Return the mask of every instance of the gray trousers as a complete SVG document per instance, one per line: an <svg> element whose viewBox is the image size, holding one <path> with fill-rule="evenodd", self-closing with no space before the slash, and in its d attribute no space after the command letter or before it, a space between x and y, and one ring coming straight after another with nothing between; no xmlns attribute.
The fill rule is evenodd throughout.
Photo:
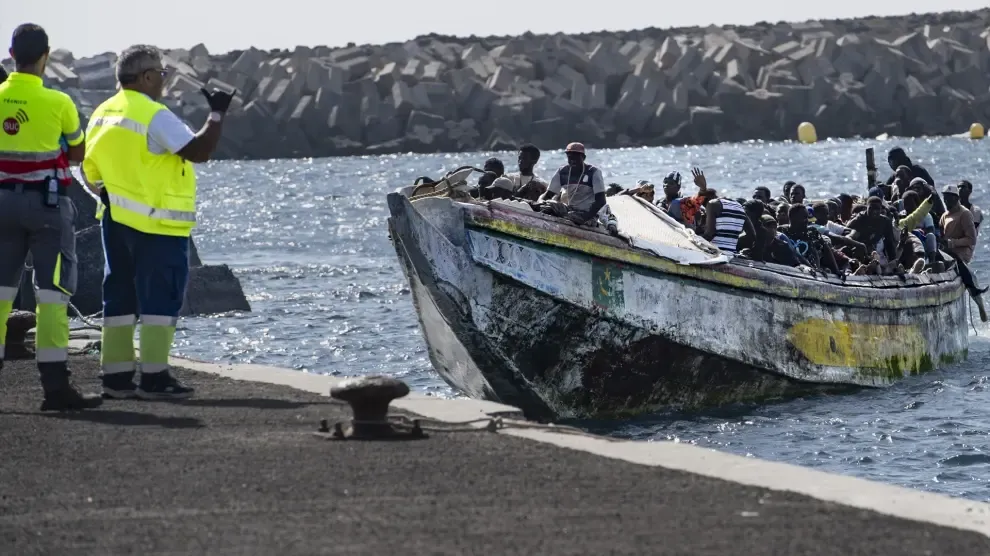
<svg viewBox="0 0 990 556"><path fill-rule="evenodd" d="M75 248L74 222L77 210L69 196L60 196L57 209L44 206L40 191L0 189L0 362L4 357L7 320L17 293L27 255L32 254L37 302L36 357L45 391L63 388L68 374L67 366L69 329L67 305L77 283L77 258Z"/></svg>
<svg viewBox="0 0 990 556"><path fill-rule="evenodd" d="M32 256L35 273L35 287L41 291L53 291L70 295L75 292L77 280L77 264L74 223L77 211L69 196L60 196L58 209L44 206L41 193L33 191L15 191L0 189L0 288L14 288L14 296L20 283L23 268L29 252ZM0 299L7 297L0 293Z"/></svg>

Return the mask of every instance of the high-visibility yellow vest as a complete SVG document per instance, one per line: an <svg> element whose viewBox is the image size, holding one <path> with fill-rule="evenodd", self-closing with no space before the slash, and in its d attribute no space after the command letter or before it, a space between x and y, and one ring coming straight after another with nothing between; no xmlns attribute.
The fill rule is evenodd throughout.
<svg viewBox="0 0 990 556"><path fill-rule="evenodd" d="M80 144L83 138L75 105L69 96L62 92L45 88L41 78L34 75L14 71L0 87L0 166L0 183L41 183L55 175L63 186L71 184L68 159L60 145L60 137L64 136L68 144L74 146Z"/></svg>
<svg viewBox="0 0 990 556"><path fill-rule="evenodd" d="M168 108L139 92L123 89L100 105L93 113L86 134L86 152L83 168L88 180L104 188L110 201L112 218L116 222L146 233L162 235L189 237L196 221L196 183L195 174L191 163L174 154L152 154L148 148L148 128L155 114Z"/></svg>

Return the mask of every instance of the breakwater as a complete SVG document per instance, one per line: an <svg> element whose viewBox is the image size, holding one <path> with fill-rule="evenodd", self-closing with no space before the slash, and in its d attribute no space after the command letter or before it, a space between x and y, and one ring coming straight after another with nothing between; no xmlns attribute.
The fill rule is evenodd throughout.
<svg viewBox="0 0 990 556"><path fill-rule="evenodd" d="M199 87L237 88L239 92L229 116L218 158L271 158L510 149L525 141L553 149L572 139L595 147L702 144L754 139L777 140L792 138L799 122L814 122L820 137L874 136L882 133L910 136L960 133L972 123L990 121L990 8L979 11L741 26L641 30L628 32L457 38L430 34L402 43L337 47L320 46L271 51L252 49L213 56L203 45L166 51L166 62L173 70L166 87L166 103L197 127L209 111ZM114 53L76 59L67 51L55 50L48 69L48 82L75 97L84 118L114 90Z"/></svg>

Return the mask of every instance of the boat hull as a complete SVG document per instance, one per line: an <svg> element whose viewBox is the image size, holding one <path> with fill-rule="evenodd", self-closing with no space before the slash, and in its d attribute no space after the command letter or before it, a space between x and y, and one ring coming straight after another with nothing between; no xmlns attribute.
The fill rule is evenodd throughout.
<svg viewBox="0 0 990 556"><path fill-rule="evenodd" d="M935 304L886 309L795 299L748 290L726 283L663 271L520 237L464 217L464 209L446 198L415 201L390 195L390 226L396 251L408 278L434 367L451 386L471 396L519 406L531 419L626 415L666 408L692 409L794 396L814 391L847 389L851 386L884 386L901 377L966 357L966 302L958 286L927 286Z"/></svg>

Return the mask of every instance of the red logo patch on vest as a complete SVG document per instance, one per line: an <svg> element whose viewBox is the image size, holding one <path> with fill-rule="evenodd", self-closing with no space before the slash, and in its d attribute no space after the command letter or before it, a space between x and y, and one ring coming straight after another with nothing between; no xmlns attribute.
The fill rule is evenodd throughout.
<svg viewBox="0 0 990 556"><path fill-rule="evenodd" d="M9 135L15 135L19 132L20 128L20 123L16 118L11 117L4 120L3 123L3 131Z"/></svg>

